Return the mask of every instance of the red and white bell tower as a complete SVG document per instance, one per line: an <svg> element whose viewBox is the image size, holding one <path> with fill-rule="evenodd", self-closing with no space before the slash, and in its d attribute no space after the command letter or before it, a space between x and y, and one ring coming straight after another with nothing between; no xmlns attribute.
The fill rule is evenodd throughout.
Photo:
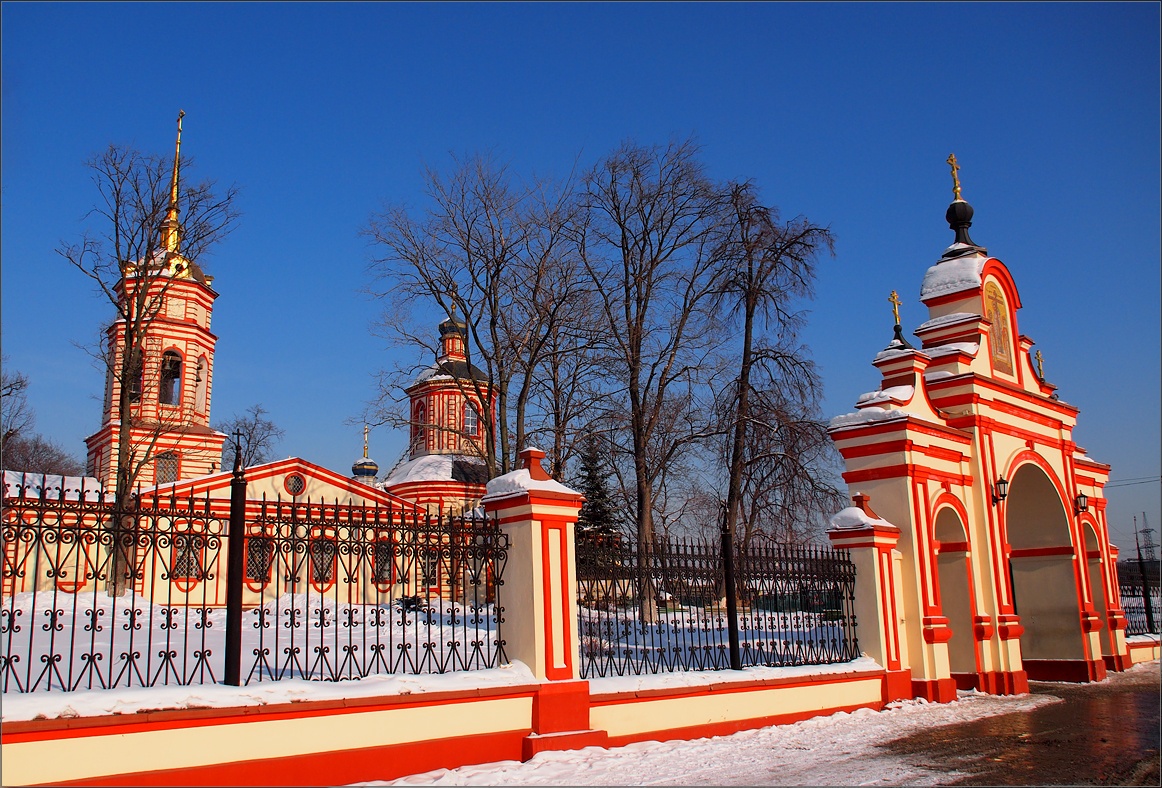
<svg viewBox="0 0 1162 788"><path fill-rule="evenodd" d="M485 416L492 412L494 403L486 374L467 360L467 325L453 316L439 324L440 351L435 364L420 374L414 383L405 390L410 400L410 427L408 460L392 469L383 484L385 490L426 507L452 513L476 506L484 494L488 475L483 459L488 438Z"/></svg>
<svg viewBox="0 0 1162 788"><path fill-rule="evenodd" d="M112 358L107 375L101 428L87 439L89 472L111 491L116 484L119 466L118 438L122 425L121 369L129 332L138 330L138 376L130 385L128 401L129 463L138 470L134 486L147 487L205 475L219 470L225 435L209 427L216 336L209 331L216 292L211 287L213 279L180 253L182 229L178 219L178 187L182 112L180 112L168 211L160 226L159 240L150 258L127 266L115 289L119 304L119 318L108 327L107 342Z"/></svg>

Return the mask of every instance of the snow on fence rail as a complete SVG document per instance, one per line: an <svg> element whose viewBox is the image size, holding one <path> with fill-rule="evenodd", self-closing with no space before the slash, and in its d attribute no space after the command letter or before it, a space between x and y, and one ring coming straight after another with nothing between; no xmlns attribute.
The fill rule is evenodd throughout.
<svg viewBox="0 0 1162 788"><path fill-rule="evenodd" d="M0 589L0 688L6 693L222 682L226 657L227 520L210 500L133 500L126 506L64 488L8 489L3 498L3 585ZM287 505L275 500L245 522L241 663L242 683L291 678L339 680L389 673L435 673L496 667L506 661L499 629L503 614L499 596L508 538L484 518L432 518L352 505L307 503Z"/></svg>
<svg viewBox="0 0 1162 788"><path fill-rule="evenodd" d="M578 541L577 563L581 674L583 678L687 670L721 670L729 668L728 625L721 555L715 544L663 540L644 552L626 541L600 543ZM854 611L855 569L846 552L826 548L765 545L737 551L736 572L740 650L743 666L792 666L846 662L859 657Z"/></svg>

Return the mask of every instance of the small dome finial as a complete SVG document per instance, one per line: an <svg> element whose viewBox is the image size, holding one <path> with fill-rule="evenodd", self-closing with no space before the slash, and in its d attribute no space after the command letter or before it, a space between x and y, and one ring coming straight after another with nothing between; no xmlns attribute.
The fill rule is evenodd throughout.
<svg viewBox="0 0 1162 788"><path fill-rule="evenodd" d="M953 192L955 201L962 201L961 191L961 187L957 173L960 168L958 164L954 153L950 153L945 162L950 165L953 182Z"/></svg>
<svg viewBox="0 0 1162 788"><path fill-rule="evenodd" d="M954 199L947 209L945 218L951 228L955 233L954 243L942 254L942 260L980 253L987 253L987 249L976 244L969 236L968 229L971 225L974 212L970 204L963 199L958 174L960 167L954 154L950 154L945 163L950 164L953 181L953 189Z"/></svg>
<svg viewBox="0 0 1162 788"><path fill-rule="evenodd" d="M903 337L899 311L899 307L902 303L896 290L892 290L888 300L893 306L893 314L895 322L893 338L885 350L891 350L910 349L914 347Z"/></svg>

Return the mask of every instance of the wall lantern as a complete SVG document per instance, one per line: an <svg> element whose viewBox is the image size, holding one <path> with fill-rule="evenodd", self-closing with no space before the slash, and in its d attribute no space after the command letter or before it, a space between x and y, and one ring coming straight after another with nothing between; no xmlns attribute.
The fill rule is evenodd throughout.
<svg viewBox="0 0 1162 788"><path fill-rule="evenodd" d="M998 504L1007 498L1009 482L1002 476L999 477L994 486L993 497L993 501L994 505Z"/></svg>
<svg viewBox="0 0 1162 788"><path fill-rule="evenodd" d="M1080 515L1086 512L1088 508L1088 497L1083 492L1079 492L1075 500L1076 508L1076 513Z"/></svg>

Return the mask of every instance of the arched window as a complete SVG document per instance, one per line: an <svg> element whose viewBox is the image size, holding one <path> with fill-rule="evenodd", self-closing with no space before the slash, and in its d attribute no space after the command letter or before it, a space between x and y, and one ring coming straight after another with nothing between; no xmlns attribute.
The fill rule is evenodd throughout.
<svg viewBox="0 0 1162 788"><path fill-rule="evenodd" d="M328 585L334 581L338 551L335 539L327 537L311 540L308 547L311 570L311 582L317 585Z"/></svg>
<svg viewBox="0 0 1162 788"><path fill-rule="evenodd" d="M464 406L463 421L464 432L469 435L477 435L479 428L479 418L478 413L474 404L470 402L465 402Z"/></svg>
<svg viewBox="0 0 1162 788"><path fill-rule="evenodd" d="M139 402L143 388L144 367L142 355L140 348L135 348L132 353L131 357L127 370L127 377L130 390L129 397L131 402Z"/></svg>
<svg viewBox="0 0 1162 788"><path fill-rule="evenodd" d="M424 442L426 434L425 424L427 419L426 414L426 408L423 402L418 402L415 407L413 431L415 442L420 445Z"/></svg>
<svg viewBox="0 0 1162 788"><path fill-rule="evenodd" d="M205 538L201 533L174 533L173 540L173 561L171 575L171 579L203 580L204 575L202 563Z"/></svg>
<svg viewBox="0 0 1162 788"><path fill-rule="evenodd" d="M263 535L248 536L246 542L245 579L263 584L267 583L270 579L273 549L272 539Z"/></svg>
<svg viewBox="0 0 1162 788"><path fill-rule="evenodd" d="M208 372L208 368L206 356L202 356L198 358L195 374L194 385L195 383L195 410L200 413L207 414Z"/></svg>
<svg viewBox="0 0 1162 788"><path fill-rule="evenodd" d="M159 485L176 482L178 477L178 456L172 452L165 452L156 456L155 461L155 484Z"/></svg>
<svg viewBox="0 0 1162 788"><path fill-rule="evenodd" d="M181 356L175 351L170 350L165 352L162 359L159 392L159 403L167 405L179 405L181 401L181 384L182 362Z"/></svg>

